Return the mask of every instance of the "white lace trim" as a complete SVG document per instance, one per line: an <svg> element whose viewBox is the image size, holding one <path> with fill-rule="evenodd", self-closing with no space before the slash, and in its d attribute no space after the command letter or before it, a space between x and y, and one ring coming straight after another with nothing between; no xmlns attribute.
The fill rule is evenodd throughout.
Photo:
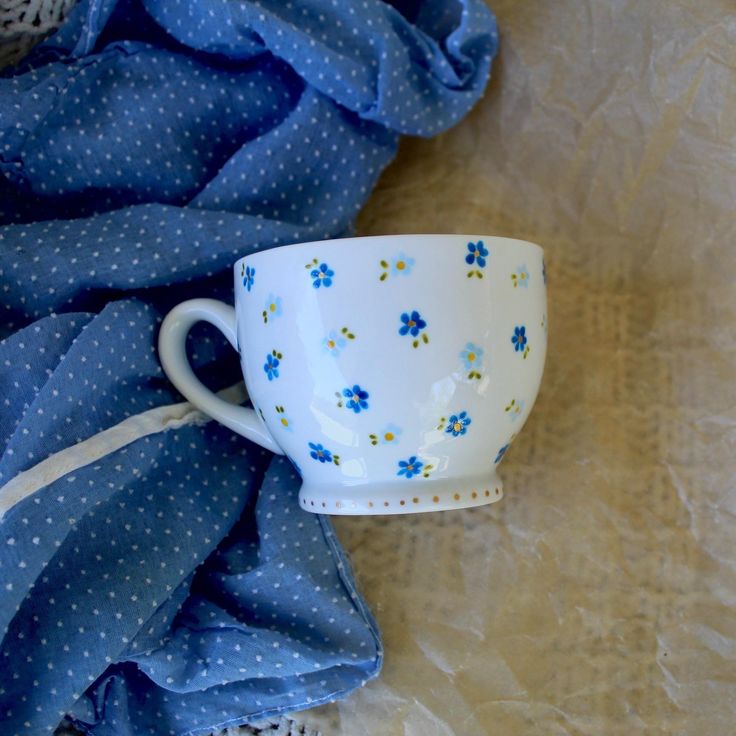
<svg viewBox="0 0 736 736"><path fill-rule="evenodd" d="M133 416L81 442L53 454L29 469L20 473L0 488L0 520L14 505L65 475L97 461L131 443L143 437L187 425L202 424L212 421L210 417L198 410L188 401L175 404L162 406ZM217 393L220 398L233 403L242 403L247 397L242 381Z"/></svg>

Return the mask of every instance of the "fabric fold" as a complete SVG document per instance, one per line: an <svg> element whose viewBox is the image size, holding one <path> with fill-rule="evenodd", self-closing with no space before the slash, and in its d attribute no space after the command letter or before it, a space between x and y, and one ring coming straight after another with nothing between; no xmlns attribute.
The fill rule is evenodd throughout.
<svg viewBox="0 0 736 736"><path fill-rule="evenodd" d="M455 124L482 94L498 41L494 18L480 0L421 2L206 2L187 4L148 0L81 0L58 32L33 50L16 68L0 71L0 368L0 591L0 717L9 735L52 731L63 715L89 734L199 734L340 698L379 673L383 654L377 626L357 588L328 519L298 509L299 477L289 464L219 426L185 403L161 373L155 346L160 322L171 306L188 297L232 298L232 262L249 251L344 235L393 155L401 134L432 135ZM227 389L241 380L237 355L208 325L194 328L188 346L194 367L213 390Z"/></svg>

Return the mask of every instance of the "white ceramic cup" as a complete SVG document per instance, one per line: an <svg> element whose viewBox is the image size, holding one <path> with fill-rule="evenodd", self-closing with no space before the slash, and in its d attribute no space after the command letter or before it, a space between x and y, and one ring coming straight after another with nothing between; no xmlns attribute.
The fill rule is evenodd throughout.
<svg viewBox="0 0 736 736"><path fill-rule="evenodd" d="M235 262L235 308L209 299L191 299L173 309L162 324L159 340L160 361L172 382L195 406L241 435L291 459L304 480L298 501L305 510L334 514L390 514L459 508L496 502L503 494L495 468L523 425L536 398L543 370L547 338L545 271L541 247L527 242L491 236L443 235L399 235L302 243L254 253ZM218 326L239 354L245 382L255 410L226 402L201 385L186 360L185 340L190 327L200 319Z"/></svg>

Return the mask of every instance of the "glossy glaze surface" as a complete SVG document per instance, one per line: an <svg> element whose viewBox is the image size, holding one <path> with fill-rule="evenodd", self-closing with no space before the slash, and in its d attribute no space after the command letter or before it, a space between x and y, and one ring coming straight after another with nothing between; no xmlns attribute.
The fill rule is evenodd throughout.
<svg viewBox="0 0 736 736"><path fill-rule="evenodd" d="M494 470L527 418L540 385L547 341L546 293L543 256L540 247L523 241L475 235L423 235L361 238L288 246L247 256L234 265L237 343L250 397L274 439L297 466L305 481L301 498L304 508L327 513L397 513L476 505L496 500L502 495Z"/></svg>

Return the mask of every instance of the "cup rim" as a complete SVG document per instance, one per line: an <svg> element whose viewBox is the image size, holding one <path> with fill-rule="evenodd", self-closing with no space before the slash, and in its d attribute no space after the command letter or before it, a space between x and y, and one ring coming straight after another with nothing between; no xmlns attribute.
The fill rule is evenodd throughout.
<svg viewBox="0 0 736 736"><path fill-rule="evenodd" d="M317 247L325 248L330 245L353 243L366 245L389 240L399 244L418 238L436 240L456 237L470 241L477 240L492 240L497 244L530 246L538 251L540 255L544 256L544 249L536 243L522 239L485 234L447 233L406 233L402 234L373 235L326 239L281 245L266 249L261 249L245 255L236 260L234 264L235 269L242 264L277 252L307 250Z"/></svg>

